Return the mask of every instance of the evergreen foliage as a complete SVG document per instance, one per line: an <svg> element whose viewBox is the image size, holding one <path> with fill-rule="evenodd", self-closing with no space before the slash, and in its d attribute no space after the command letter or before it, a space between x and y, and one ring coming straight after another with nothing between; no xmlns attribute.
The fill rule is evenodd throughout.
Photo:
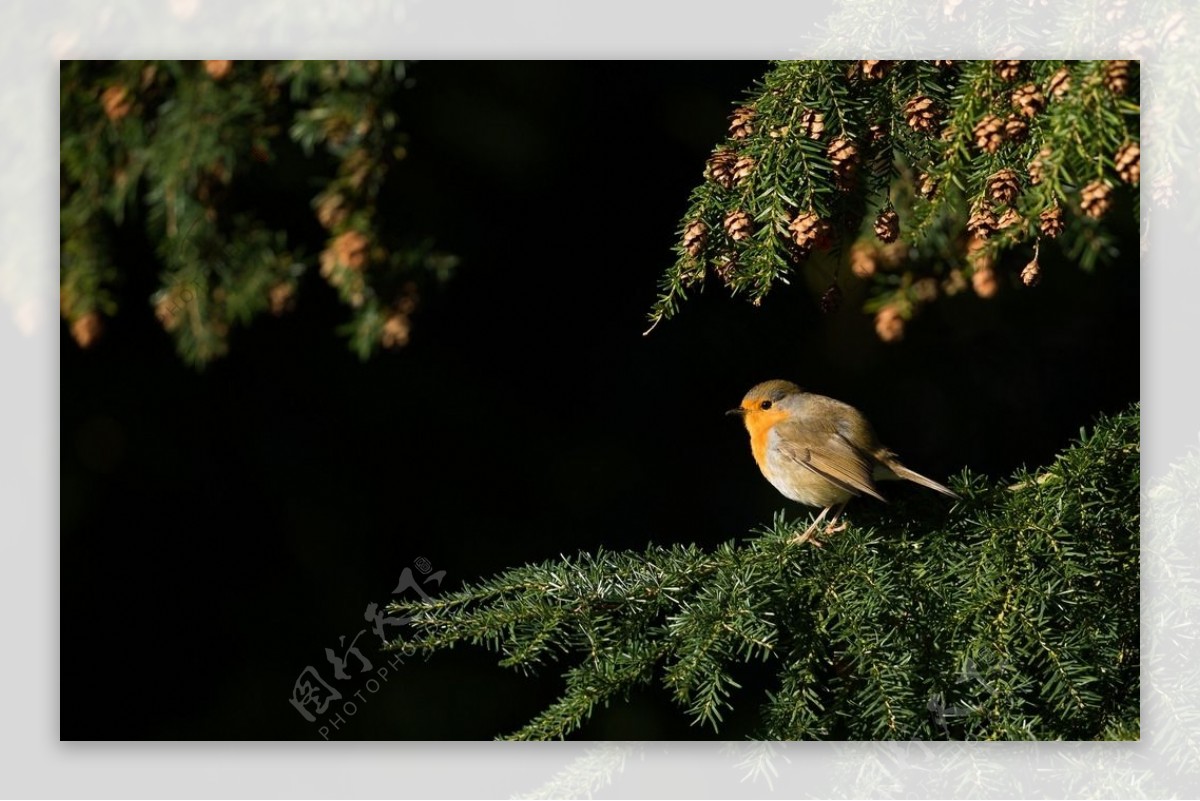
<svg viewBox="0 0 1200 801"><path fill-rule="evenodd" d="M717 731L734 703L760 703L762 739L1133 739L1139 732L1139 408L1103 419L1043 468L999 482L965 472L953 485L963 498L951 508L926 498L890 505L873 521L865 508L849 514L854 523L819 549L788 542L810 521L778 514L771 525L740 542L728 542L709 552L694 545L651 546L640 552L601 551L515 568L489 580L428 600L392 604L391 611L411 618L408 634L391 644L392 650L429 655L465 642L499 653L500 665L531 674L565 662L561 697L510 737L514 739L561 739L580 729L596 708L628 696L632 689L660 682L694 723ZM739 697L738 666L751 661L766 662L776 675L766 700Z"/></svg>
<svg viewBox="0 0 1200 801"><path fill-rule="evenodd" d="M1113 254L1114 238L1105 221L1114 203L1128 204L1137 215L1138 192L1114 194L1114 187L1140 183L1139 111L1136 61L801 61L777 63L733 113L728 139L716 147L680 225L675 263L666 272L650 318L654 325L676 313L689 292L714 276L732 292L759 304L776 285L798 277L823 292L822 308L835 307L847 280L871 281L865 310L876 314L876 330L883 340L900 339L905 324L922 306L970 287L987 299L1019 276L998 275L998 254L1018 247L1028 255L1019 282L1032 287L1040 277L1039 247L1058 237L1068 258L1086 270Z"/></svg>
<svg viewBox="0 0 1200 801"><path fill-rule="evenodd" d="M140 227L159 260L159 290L148 300L184 359L199 367L227 352L229 329L267 311L280 315L292 307L302 273L311 265L294 234L280 227L267 208L238 205L234 188L253 186L273 164L300 186L309 175L320 185L311 198L315 218L326 234L319 271L351 311L344 329L354 350L365 358L379 346L403 346L422 284L445 278L455 259L435 252L427 241L398 236L378 218L378 198L386 176L406 152L395 106L408 81L404 62L229 62L124 61L120 62L64 62L61 71L61 309L78 344L87 348L101 334L104 318L118 313L114 287L133 270L114 261L113 242L119 226Z"/></svg>

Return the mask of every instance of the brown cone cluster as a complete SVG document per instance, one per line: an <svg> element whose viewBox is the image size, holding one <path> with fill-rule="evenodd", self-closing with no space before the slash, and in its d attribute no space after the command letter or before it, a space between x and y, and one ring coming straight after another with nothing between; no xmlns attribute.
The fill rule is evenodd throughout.
<svg viewBox="0 0 1200 801"><path fill-rule="evenodd" d="M997 223L997 229L1002 231L1023 224L1023 219L1017 211L1012 208L1008 208L999 217Z"/></svg>
<svg viewBox="0 0 1200 801"><path fill-rule="evenodd" d="M1005 120L1004 127L1004 134L1005 138L1011 141L1018 142L1023 141L1026 137L1028 133L1028 124L1026 120L1020 116L1012 115Z"/></svg>
<svg viewBox="0 0 1200 801"><path fill-rule="evenodd" d="M115 84L105 89L101 96L101 105L108 119L114 122L118 122L130 113L133 106L133 99L126 88Z"/></svg>
<svg viewBox="0 0 1200 801"><path fill-rule="evenodd" d="M906 102L904 112L908 126L915 131L930 134L935 133L937 129L939 113L935 102L929 97L922 95L917 95Z"/></svg>
<svg viewBox="0 0 1200 801"><path fill-rule="evenodd" d="M1107 88L1115 95L1123 95L1128 91L1131 81L1131 62L1127 60L1113 60L1106 63L1104 74L1104 81Z"/></svg>
<svg viewBox="0 0 1200 801"><path fill-rule="evenodd" d="M706 243L708 230L707 226L703 221L695 220L688 225L685 230L683 236L682 243L688 254L694 258L699 256L702 251Z"/></svg>
<svg viewBox="0 0 1200 801"><path fill-rule="evenodd" d="M1011 205L1018 196L1020 191L1020 182L1017 173L1010 169L1003 169L991 176L987 182L987 190L991 199L998 204Z"/></svg>
<svg viewBox="0 0 1200 801"><path fill-rule="evenodd" d="M898 213L892 209L886 209L879 214L876 219L874 225L874 230L877 237L882 241L886 243L894 242L897 238L900 230Z"/></svg>
<svg viewBox="0 0 1200 801"><path fill-rule="evenodd" d="M876 248L869 243L860 241L855 243L850 249L849 260L851 270L854 275L861 279L868 279L876 273L879 267Z"/></svg>
<svg viewBox="0 0 1200 801"><path fill-rule="evenodd" d="M1136 142L1128 142L1119 149L1114 158L1114 166L1120 177L1127 183L1137 185L1140 181L1140 145Z"/></svg>
<svg viewBox="0 0 1200 801"><path fill-rule="evenodd" d="M280 316L291 307L296 288L294 283L288 282L282 282L272 286L268 291L269 306L272 314L276 316Z"/></svg>
<svg viewBox="0 0 1200 801"><path fill-rule="evenodd" d="M1036 257L1023 268L1020 276L1022 281L1026 287L1035 287L1040 281L1040 266Z"/></svg>
<svg viewBox="0 0 1200 801"><path fill-rule="evenodd" d="M381 342L385 348L398 348L407 344L410 338L411 323L407 315L397 312L389 315L384 323L381 333Z"/></svg>
<svg viewBox="0 0 1200 801"><path fill-rule="evenodd" d="M999 60L994 62L994 67L997 74L1002 80L1009 81L1014 81L1019 77L1022 71L1023 63L1021 60Z"/></svg>
<svg viewBox="0 0 1200 801"><path fill-rule="evenodd" d="M972 288L978 296L985 299L993 297L999 292L999 283L994 268L990 265L982 265L974 270L971 275L971 282Z"/></svg>
<svg viewBox="0 0 1200 801"><path fill-rule="evenodd" d="M814 249L821 249L827 247L830 243L832 235L832 229L828 222L819 217L814 211L799 212L789 225L793 241L798 249L805 254Z"/></svg>
<svg viewBox="0 0 1200 801"><path fill-rule="evenodd" d="M707 173L709 178L716 183L726 189L732 188L737 161L737 155L729 150L720 150L712 155L707 162Z"/></svg>
<svg viewBox="0 0 1200 801"><path fill-rule="evenodd" d="M838 137L830 143L827 152L833 166L835 182L840 189L847 191L853 187L859 161L859 154L857 146L849 139L845 137Z"/></svg>
<svg viewBox="0 0 1200 801"><path fill-rule="evenodd" d="M1047 167L1047 163L1052 153L1048 148L1043 148L1039 152L1036 158L1029 163L1028 170L1031 185L1038 185L1042 183L1045 178L1045 172Z"/></svg>
<svg viewBox="0 0 1200 801"><path fill-rule="evenodd" d="M1071 89L1071 74L1068 67L1064 66L1057 70L1049 80L1047 86L1047 91L1053 98L1058 99L1064 96Z"/></svg>
<svg viewBox="0 0 1200 801"><path fill-rule="evenodd" d="M229 60L207 60L203 62L205 72L212 78L218 81L222 80L228 76L232 71L233 61Z"/></svg>
<svg viewBox="0 0 1200 801"><path fill-rule="evenodd" d="M70 328L71 334L79 346L83 348L88 348L98 340L103 332L103 322L99 313L92 311L81 316L72 322Z"/></svg>
<svg viewBox="0 0 1200 801"><path fill-rule="evenodd" d="M1026 117L1033 118L1045 108L1045 99L1043 94L1036 84L1030 83L1015 89L1012 94L1011 101L1013 108Z"/></svg>
<svg viewBox="0 0 1200 801"><path fill-rule="evenodd" d="M754 130L753 123L756 116L755 109L746 105L735 110L730 118L730 125L729 130L731 138L736 139L744 139L752 135Z"/></svg>
<svg viewBox="0 0 1200 801"><path fill-rule="evenodd" d="M1039 216L1039 229L1044 237L1055 238L1064 230L1063 210L1056 205L1041 212Z"/></svg>
<svg viewBox="0 0 1200 801"><path fill-rule="evenodd" d="M899 310L895 306L889 305L883 307L876 313L874 325L877 336L884 342L896 342L903 339L905 326L905 321Z"/></svg>
<svg viewBox="0 0 1200 801"><path fill-rule="evenodd" d="M820 139L825 129L825 121L824 114L815 110L807 109L800 116L800 123L804 136L810 139Z"/></svg>
<svg viewBox="0 0 1200 801"><path fill-rule="evenodd" d="M1100 218L1108 211L1111 205L1111 187L1105 181L1094 181L1082 188L1080 196L1081 206L1086 215L1093 218Z"/></svg>
<svg viewBox="0 0 1200 801"><path fill-rule="evenodd" d="M728 235L735 241L741 241L747 239L753 231L753 221L749 214L741 210L734 210L727 215L724 221L724 227Z"/></svg>
<svg viewBox="0 0 1200 801"><path fill-rule="evenodd" d="M980 119L973 129L973 134L976 145L979 149L990 154L997 152L1005 140L1005 121L995 115L989 114Z"/></svg>
<svg viewBox="0 0 1200 801"><path fill-rule="evenodd" d="M753 172L755 164L754 158L748 156L742 156L737 159L733 166L732 174L733 184L739 185L745 182Z"/></svg>
<svg viewBox="0 0 1200 801"><path fill-rule="evenodd" d="M860 72L863 77L869 80L877 80L883 78L891 68L892 62L883 60L860 60L858 63Z"/></svg>
<svg viewBox="0 0 1200 801"><path fill-rule="evenodd" d="M993 211L988 206L980 206L973 211L966 224L967 230L980 240L985 240L998 229L998 221Z"/></svg>

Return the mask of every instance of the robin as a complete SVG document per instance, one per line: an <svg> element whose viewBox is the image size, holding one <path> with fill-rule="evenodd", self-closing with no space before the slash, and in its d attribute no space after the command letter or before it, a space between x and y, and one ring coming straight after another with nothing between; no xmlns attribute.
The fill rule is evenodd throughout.
<svg viewBox="0 0 1200 801"><path fill-rule="evenodd" d="M750 436L752 453L760 469L769 482L788 499L823 509L810 528L794 540L797 544L811 539L814 545L821 545L813 534L831 509L837 509L826 528L826 534L843 530L846 524L834 527L844 507L851 498L864 494L886 501L875 488L875 479L906 479L954 498L959 497L947 487L904 466L891 451L880 444L868 420L855 408L838 400L804 391L794 383L782 380L772 380L758 384L746 394L738 408L730 410L728 414L741 416Z"/></svg>

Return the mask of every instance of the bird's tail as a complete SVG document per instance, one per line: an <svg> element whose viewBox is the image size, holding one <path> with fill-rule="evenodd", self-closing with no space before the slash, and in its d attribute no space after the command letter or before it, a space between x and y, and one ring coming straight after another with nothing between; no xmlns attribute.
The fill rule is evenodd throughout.
<svg viewBox="0 0 1200 801"><path fill-rule="evenodd" d="M961 497L947 487L906 467L893 457L885 461L880 461L875 471L875 477L883 479L904 479L921 485L955 499Z"/></svg>

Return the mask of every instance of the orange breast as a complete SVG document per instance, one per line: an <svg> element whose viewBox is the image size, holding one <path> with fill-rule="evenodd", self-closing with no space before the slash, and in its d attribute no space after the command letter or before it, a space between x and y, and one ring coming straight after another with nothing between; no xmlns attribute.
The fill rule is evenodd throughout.
<svg viewBox="0 0 1200 801"><path fill-rule="evenodd" d="M752 452L756 462L764 474L768 474L766 455L769 432L774 425L787 417L787 413L782 410L751 410L744 415L744 422L750 435Z"/></svg>

